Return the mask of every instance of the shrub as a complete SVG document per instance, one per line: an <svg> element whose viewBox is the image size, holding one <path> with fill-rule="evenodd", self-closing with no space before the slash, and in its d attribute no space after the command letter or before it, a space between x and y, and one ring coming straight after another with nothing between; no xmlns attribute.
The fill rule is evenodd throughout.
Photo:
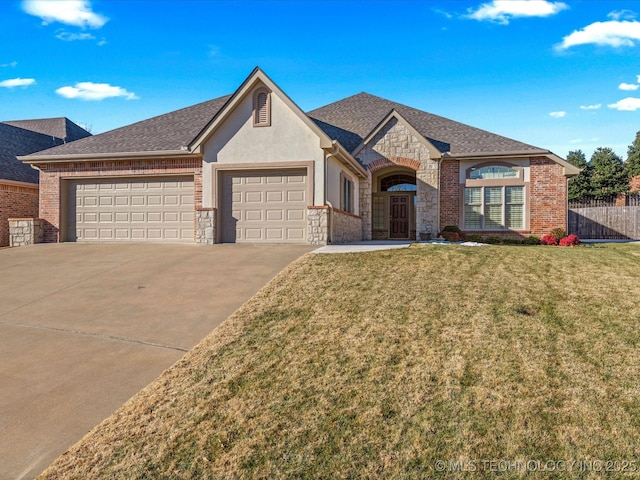
<svg viewBox="0 0 640 480"><path fill-rule="evenodd" d="M484 242L484 238L481 235L477 234L469 234L467 235L466 236L466 240L472 242L482 243Z"/></svg>
<svg viewBox="0 0 640 480"><path fill-rule="evenodd" d="M465 235L458 226L454 225L446 225L442 230L439 235L445 237L443 238L447 239L447 235L443 235L448 232L449 233L456 233L458 236L458 240L454 240L456 241L463 240L465 239ZM455 241L453 240L447 240L450 241Z"/></svg>
<svg viewBox="0 0 640 480"><path fill-rule="evenodd" d="M580 241L577 235L573 234L567 236L560 240L559 245L562 246L574 246L579 245Z"/></svg>
<svg viewBox="0 0 640 480"><path fill-rule="evenodd" d="M562 238L564 238L566 236L566 232L564 229L560 228L553 228L555 229L551 230L551 235L555 237L558 243Z"/></svg>
<svg viewBox="0 0 640 480"><path fill-rule="evenodd" d="M490 244L501 244L503 239L501 237L497 236L489 236L485 238L484 242Z"/></svg>
<svg viewBox="0 0 640 480"><path fill-rule="evenodd" d="M450 231L444 231L440 233L442 234L441 235L446 241L451 242L456 242L460 241L460 234L456 232Z"/></svg>
<svg viewBox="0 0 640 480"><path fill-rule="evenodd" d="M555 235L549 234L548 234L541 237L540 242L543 245L558 245L558 241Z"/></svg>
<svg viewBox="0 0 640 480"><path fill-rule="evenodd" d="M512 245L521 245L523 244L523 240L519 238L510 237L506 237L501 241L505 244Z"/></svg>
<svg viewBox="0 0 640 480"><path fill-rule="evenodd" d="M541 244L541 240L539 237L531 235L523 240L523 244L528 245L539 245Z"/></svg>

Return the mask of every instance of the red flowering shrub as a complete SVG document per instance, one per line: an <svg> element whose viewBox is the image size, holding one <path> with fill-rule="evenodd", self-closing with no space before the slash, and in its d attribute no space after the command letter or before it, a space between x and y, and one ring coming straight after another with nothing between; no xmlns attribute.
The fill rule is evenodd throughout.
<svg viewBox="0 0 640 480"><path fill-rule="evenodd" d="M559 243L560 246L574 246L579 245L580 241L577 235L573 234L571 234L561 239Z"/></svg>
<svg viewBox="0 0 640 480"><path fill-rule="evenodd" d="M540 240L541 245L558 245L558 241L556 237L554 235L546 234L548 235L543 235Z"/></svg>

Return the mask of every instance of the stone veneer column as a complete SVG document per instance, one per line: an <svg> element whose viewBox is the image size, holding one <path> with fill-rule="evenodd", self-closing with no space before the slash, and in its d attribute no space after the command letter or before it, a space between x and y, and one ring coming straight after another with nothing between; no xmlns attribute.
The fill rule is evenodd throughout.
<svg viewBox="0 0 640 480"><path fill-rule="evenodd" d="M360 216L362 220L362 240L371 240L372 236L372 175L368 170L367 174L367 178L360 181Z"/></svg>
<svg viewBox="0 0 640 480"><path fill-rule="evenodd" d="M416 172L417 195L416 212L416 231L417 239L425 238L436 238L439 227L439 163L429 158L420 160L420 166Z"/></svg>
<svg viewBox="0 0 640 480"><path fill-rule="evenodd" d="M215 208L200 208L195 211L196 219L196 233L195 237L196 244L207 245L211 245L216 243L216 228L217 212Z"/></svg>
<svg viewBox="0 0 640 480"><path fill-rule="evenodd" d="M42 243L44 230L43 227L43 220L38 218L11 218L8 220L9 224L9 243L11 247L30 245L38 243Z"/></svg>
<svg viewBox="0 0 640 480"><path fill-rule="evenodd" d="M329 207L325 206L318 206L316 207L308 207L307 214L307 243L311 245L327 245L330 232L329 219Z"/></svg>

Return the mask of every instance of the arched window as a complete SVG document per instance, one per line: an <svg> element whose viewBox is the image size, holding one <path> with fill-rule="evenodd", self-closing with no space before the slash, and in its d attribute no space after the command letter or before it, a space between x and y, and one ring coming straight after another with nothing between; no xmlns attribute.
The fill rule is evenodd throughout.
<svg viewBox="0 0 640 480"><path fill-rule="evenodd" d="M470 170L468 178L473 179L485 180L492 179L516 179L520 177L520 172L518 169L503 165L489 165L476 168L472 167Z"/></svg>
<svg viewBox="0 0 640 480"><path fill-rule="evenodd" d="M254 92L253 103L253 125L262 127L263 126L271 126L271 111L270 92L264 88L259 88Z"/></svg>
<svg viewBox="0 0 640 480"><path fill-rule="evenodd" d="M391 191L389 192L398 191L417 191L416 180L415 176L408 175L404 174L394 174L396 175L391 175L382 179L380 183L380 187L381 191Z"/></svg>

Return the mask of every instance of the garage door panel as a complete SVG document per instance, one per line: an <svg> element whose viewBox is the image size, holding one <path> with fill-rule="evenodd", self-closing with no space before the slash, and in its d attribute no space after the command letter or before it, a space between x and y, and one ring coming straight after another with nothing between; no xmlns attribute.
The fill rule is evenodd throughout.
<svg viewBox="0 0 640 480"><path fill-rule="evenodd" d="M305 243L306 239L306 225L307 197L306 172L302 170L287 170L283 171L233 172L224 173L220 183L222 188L220 209L221 235L223 242Z"/></svg>
<svg viewBox="0 0 640 480"><path fill-rule="evenodd" d="M67 239L81 241L149 241L193 242L194 212L193 197L193 179L189 177L170 177L150 178L102 179L71 181L68 189L70 209L68 213Z"/></svg>

